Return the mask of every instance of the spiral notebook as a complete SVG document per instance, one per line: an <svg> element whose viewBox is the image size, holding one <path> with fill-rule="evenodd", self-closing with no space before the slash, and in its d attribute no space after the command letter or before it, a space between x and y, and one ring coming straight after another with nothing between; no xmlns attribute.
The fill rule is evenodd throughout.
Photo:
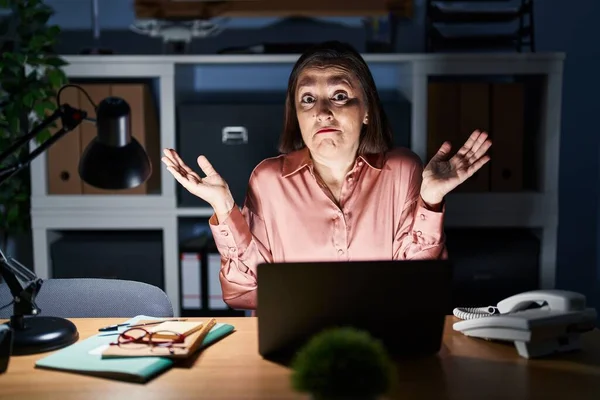
<svg viewBox="0 0 600 400"><path fill-rule="evenodd" d="M102 353L109 345L109 343L115 341L118 333L100 333L55 352L38 360L35 364L36 368L49 369L138 383L143 383L150 380L171 368L178 361L173 358L158 356L134 357L103 358ZM198 348L202 349L221 339L234 331L234 326L218 322L205 336ZM138 316L126 322L130 324L135 324L143 320L155 320L160 319L146 316Z"/></svg>

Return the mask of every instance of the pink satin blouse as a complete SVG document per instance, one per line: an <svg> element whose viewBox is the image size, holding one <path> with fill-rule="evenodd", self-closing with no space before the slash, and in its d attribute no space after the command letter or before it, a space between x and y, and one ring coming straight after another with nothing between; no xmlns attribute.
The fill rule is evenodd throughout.
<svg viewBox="0 0 600 400"><path fill-rule="evenodd" d="M339 207L330 196L328 191L315 176L307 148L295 152L264 160L252 172L245 202L242 209L235 207L226 220L219 222L214 214L209 221L215 242L221 255L221 269L220 278L224 301L235 309L256 309L256 266L263 262L381 260L426 259L447 258L443 225L444 205L439 213L427 208L420 196L423 164L417 155L405 148L399 148L382 155L370 155L357 158L342 187Z"/></svg>

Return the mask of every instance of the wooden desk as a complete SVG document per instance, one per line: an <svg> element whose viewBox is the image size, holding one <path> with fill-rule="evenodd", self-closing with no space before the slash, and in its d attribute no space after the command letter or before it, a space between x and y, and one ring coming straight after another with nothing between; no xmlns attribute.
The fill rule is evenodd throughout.
<svg viewBox="0 0 600 400"><path fill-rule="evenodd" d="M47 398L68 399L187 399L308 399L309 397L292 392L289 382L289 369L261 358L257 351L257 319L244 317L218 319L236 326L236 332L207 348L190 368L176 367L145 384L127 383L65 372L35 369L33 363L44 355L12 357L7 372L0 376L0 398L21 399ZM452 330L453 317L448 317L441 352L437 355L426 360L414 361L398 366L398 380L390 398L411 399L596 399L600 399L600 332L594 331L583 336L584 352L541 360L528 360L518 357L514 346L468 338ZM114 319L73 319L83 338L96 334L99 327L123 321Z"/></svg>

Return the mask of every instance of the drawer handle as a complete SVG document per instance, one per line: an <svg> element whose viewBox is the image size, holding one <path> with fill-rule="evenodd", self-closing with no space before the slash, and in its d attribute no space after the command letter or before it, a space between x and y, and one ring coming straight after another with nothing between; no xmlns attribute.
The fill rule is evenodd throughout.
<svg viewBox="0 0 600 400"><path fill-rule="evenodd" d="M248 136L247 129L242 126L227 126L222 129L222 142L227 145L231 145L246 144L248 141Z"/></svg>

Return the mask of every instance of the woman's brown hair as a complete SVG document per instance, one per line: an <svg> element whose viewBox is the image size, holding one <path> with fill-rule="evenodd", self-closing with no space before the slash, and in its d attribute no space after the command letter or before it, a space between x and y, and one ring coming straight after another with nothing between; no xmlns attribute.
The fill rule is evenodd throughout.
<svg viewBox="0 0 600 400"><path fill-rule="evenodd" d="M295 94L300 73L307 68L315 67L320 68L331 66L340 67L355 75L361 85L368 110L369 122L362 129L358 151L358 155L384 152L392 148L393 142L391 129L381 103L373 77L368 66L360 54L350 45L337 41L328 41L315 46L303 53L294 66L290 74L287 91L283 132L280 139L279 151L285 154L305 147L302 137L297 117L295 103Z"/></svg>

